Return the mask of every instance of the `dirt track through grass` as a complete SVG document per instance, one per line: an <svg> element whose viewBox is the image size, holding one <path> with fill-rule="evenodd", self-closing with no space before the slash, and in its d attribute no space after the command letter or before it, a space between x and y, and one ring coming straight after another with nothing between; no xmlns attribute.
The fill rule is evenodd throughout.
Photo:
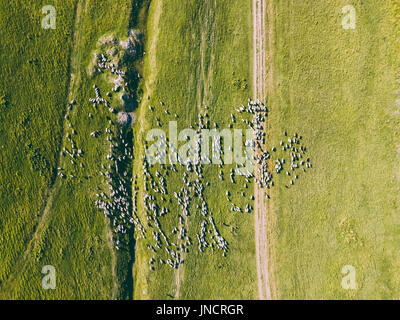
<svg viewBox="0 0 400 320"><path fill-rule="evenodd" d="M260 300L271 300L271 294L269 282L268 265L268 261L267 216L268 212L265 200L265 193L255 182L254 186L255 200L255 233L256 249L257 265L258 291ZM253 77L253 89L255 98L264 102L266 98L265 92L266 86L266 58L265 47L266 29L265 18L266 0L253 0L253 42L254 58ZM258 169L256 164L256 177L258 174Z"/></svg>

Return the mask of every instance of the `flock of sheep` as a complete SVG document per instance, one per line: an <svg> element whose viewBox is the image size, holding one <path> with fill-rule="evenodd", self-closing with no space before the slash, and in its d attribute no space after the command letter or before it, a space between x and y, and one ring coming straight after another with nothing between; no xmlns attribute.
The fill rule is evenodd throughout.
<svg viewBox="0 0 400 320"><path fill-rule="evenodd" d="M106 156L107 167L103 164L99 174L105 177L108 190L108 192L100 192L102 188L98 188L97 199L95 203L98 208L103 211L104 215L110 219L111 226L113 230L113 241L117 250L127 244L122 242L133 224L139 231L145 232L135 211L132 201L132 182L133 140L126 140L128 129L121 127L118 129L115 125L112 119L109 119L109 126L105 130L107 135L106 139L109 144L109 152ZM120 79L112 90L114 92L121 90L127 91L127 84L122 78L125 74L124 70L117 69L115 65L103 54L98 56L99 60L97 64L98 70L102 72L107 70ZM90 98L89 102L93 104L94 109L101 105L106 106L111 114L115 113L108 100L102 97L98 87L94 84L96 98ZM94 131L89 135L96 138L100 135L100 131ZM106 96L110 98L113 95L108 91ZM114 134L114 130L120 132ZM90 113L88 117L93 117Z"/></svg>
<svg viewBox="0 0 400 320"><path fill-rule="evenodd" d="M83 157L83 153L82 149L78 148L76 143L73 137L77 134L70 121L69 113L72 111L74 104L75 106L77 101L73 100L68 104L67 111L65 118L68 129L67 128L66 139L70 145L70 148L66 144L61 152L61 156L65 157L68 156L72 165L75 166L79 163L79 165L82 169L84 166L82 161L80 161ZM58 175L63 179L67 177L67 174L63 168L58 167ZM71 172L68 177L73 180L75 177Z"/></svg>
<svg viewBox="0 0 400 320"><path fill-rule="evenodd" d="M198 250L202 252L209 247L212 251L221 250L224 256L228 250L228 243L220 233L217 226L204 193L205 188L210 185L205 180L203 175L204 165L201 160L201 150L202 144L200 139L195 144L195 154L185 162L178 156L178 164L165 165L160 163L160 168L149 169L155 165L149 164L148 157L143 156L143 165L144 207L148 228L153 230L153 241L147 245L153 256L149 261L150 269L154 270L154 264L157 260L155 257L157 253L163 252L167 255L166 259L158 258L159 263L168 265L172 268L176 268L184 262L185 257L193 243L187 229L189 219L198 213L203 218L196 236L198 243ZM177 191L171 192L176 205L180 210L176 213L171 211L167 203L167 199L170 192L167 183L167 176L171 176L174 172L182 181L181 186L174 185L171 189L175 188ZM169 234L165 233L161 225L161 218L171 213L175 215L171 219L177 222ZM160 149L155 158L156 162L161 160L165 155L165 146L174 149L174 145L169 145L167 139L160 138ZM197 132L206 127L203 116L199 116ZM206 234L210 236L206 240Z"/></svg>
<svg viewBox="0 0 400 320"><path fill-rule="evenodd" d="M151 256L149 263L150 270L155 270L157 264L177 268L183 263L193 242L189 234L189 222L194 215L199 223L196 231L191 223L190 233L196 236L198 252L203 252L208 249L221 252L225 257L229 248L228 243L219 230L214 213L210 208L205 192L211 185L204 175L205 157L202 151L202 130L211 128L207 105L204 114L198 113L198 122L194 127L200 139L194 141L194 154L184 162L178 155L176 164L161 164L161 160L166 156L166 147L177 152L176 146L170 144L167 138L159 140L160 148L154 160L142 155L142 171L139 176L143 178L143 188L142 197L143 215L138 215L137 194L137 174L132 178L133 158L133 139L129 135L130 129L123 126L117 126L109 116L109 126L105 130L109 151L99 173L105 180L107 191L97 188L95 204L110 221L113 231L113 240L117 251L125 246L124 239L132 234L128 232L133 227L135 238L143 238ZM292 185L299 176L297 172L301 168L303 172L312 166L309 158L306 157L306 148L301 145L302 137L296 133L280 144L282 151L289 154L290 168L285 169L286 158L271 159L278 149L265 150L266 140L265 125L269 110L262 102L249 100L247 106L242 106L235 111L244 116L242 120L254 133L254 140L245 141L245 146L253 148L252 160L255 164L255 172L248 172L237 179L237 173L240 165L230 167L229 176L233 189L224 191L232 213L252 213L253 207L254 195L247 196L245 191L254 182L265 191L265 196L269 198L267 191L274 186L273 176L285 170ZM102 72L107 70L120 79L112 91L126 90L123 71L116 68L102 53L98 58L97 68ZM67 123L71 131L67 133L67 139L71 146L71 150L64 146L63 155L69 155L72 164L76 165L79 159L83 157L83 151L77 147L73 137L76 133L70 122ZM88 100L96 110L98 106L105 106L111 114L115 113L109 101L101 95L99 88L94 84L95 97ZM223 154L223 142L220 136L216 136L212 146L213 154L219 155ZM241 195L246 203L242 208L232 201L232 196ZM218 178L224 181L224 163L220 157ZM180 179L181 184L167 185L173 175ZM91 137L98 138L101 134L101 130L90 132ZM230 129L236 122L236 115L231 114ZM172 231L166 232L164 224L172 225ZM164 103L160 102L165 114L170 115ZM72 110L75 100L68 105L68 110ZM59 168L59 175L64 178L63 169ZM243 188L239 187L240 178L243 178ZM221 192L215 184L214 192ZM268 166L275 164L274 171ZM160 127L162 122L157 118L157 122ZM106 93L107 97L111 97L112 93ZM214 128L218 129L218 124L214 123ZM149 106L151 112L156 108ZM218 221L224 218L218 215ZM89 112L89 119L94 116ZM64 117L69 121L68 114Z"/></svg>
<svg viewBox="0 0 400 320"><path fill-rule="evenodd" d="M228 243L220 233L214 219L214 215L204 195L205 189L211 185L203 176L204 164L202 153L202 140L201 129L209 129L210 122L206 106L205 114L198 114L198 124L190 128L197 128L197 133L200 138L194 144L196 154L184 161L178 156L177 161L182 170L177 170L177 165L173 164L169 165L161 164L163 159L167 154L167 147L177 152L175 145L169 145L167 138L160 136L159 145L159 150L154 159L150 158L151 165L148 161L148 157L143 156L143 179L145 193L144 200L144 206L148 227L153 229L153 243L149 243L147 247L151 252L152 257L149 261L150 269L155 270L156 255L163 252L163 246L169 256L166 262L170 267L175 268L182 264L192 242L187 229L190 216L200 216L199 229L190 231L197 237L197 248L201 252L210 247L211 251L221 250L224 257L228 250ZM242 177L245 181L243 189L239 190L235 168L230 169L230 181L233 185L233 191L225 190L227 200L230 204L232 212L241 213L249 213L254 209L250 201L243 209L231 201L233 194L241 194L244 198L247 194L243 191L254 181L265 191L266 198L270 198L266 191L274 186L273 173L269 166L273 162L271 158L277 151L277 147L272 147L271 151L265 150L266 136L264 127L268 113L266 106L259 101L249 100L248 105L240 107L237 112L245 114L249 114L253 117L252 121L242 119L254 132L254 140L251 144L255 149L253 160L256 164L256 172L247 174ZM291 160L290 167L286 172L290 176L298 180L298 174L294 173L301 167L304 173L306 168L311 168L310 159L305 156L306 148L301 145L302 137L295 133L293 137L289 137L287 143L281 142L282 151L288 152ZM176 213L177 218L170 237L163 231L160 219L171 212L166 197L168 193L167 177L171 176L172 172L181 177L182 184L179 192L173 192L173 196L180 207L180 212ZM223 154L222 138L218 135L212 146L216 154ZM286 160L282 158L275 161L275 173L279 174L285 168ZM219 166L219 179L224 181L223 161ZM153 176L150 169L155 164L159 167ZM232 123L236 123L236 116L231 114ZM160 257L159 264L165 264L164 260ZM213 186L216 193L220 191L217 186ZM251 195L249 200L254 202L254 195ZM150 111L155 111L155 107L149 106ZM159 117L156 122L161 126ZM165 109L165 114L169 114L169 110ZM166 107L161 101L161 107ZM214 122L214 128L219 126ZM175 241L170 240L176 236ZM178 188L175 184L172 188Z"/></svg>

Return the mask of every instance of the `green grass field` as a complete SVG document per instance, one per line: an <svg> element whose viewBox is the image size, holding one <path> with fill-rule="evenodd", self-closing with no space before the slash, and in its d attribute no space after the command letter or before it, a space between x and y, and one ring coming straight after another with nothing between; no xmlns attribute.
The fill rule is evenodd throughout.
<svg viewBox="0 0 400 320"><path fill-rule="evenodd" d="M143 101L139 108L136 129L139 133L135 144L139 153L143 153L143 140L148 130L157 127L155 116L160 117L161 127L167 130L169 121L177 121L179 130L196 124L198 112L204 113L207 104L211 124L215 122L222 128L227 128L230 121L230 115L236 107L246 103L251 91L250 85L251 21L249 5L244 6L248 14L242 15L243 3L239 1L228 2L222 1L189 1L184 5L179 1L152 1L149 9L147 27L147 46L144 64ZM228 188L234 195L232 200L243 207L251 195L252 186L250 184L243 199L239 194L240 186L234 186L233 190L229 179L229 171L232 166L224 166L225 181L221 182L218 178L218 166L205 166L204 177L211 184L205 191L205 196L221 232L230 244L230 251L225 259L221 253L200 253L195 244L190 248L179 275L171 267L156 265L156 271L150 271L148 262L154 254L145 247L152 241L139 240L136 249L135 278L135 298L140 299L156 298L163 299L166 293L180 299L241 299L256 298L255 252L253 226L253 217L248 214L233 214L224 195ZM167 207L173 212L179 210L172 192L179 192L183 185L180 177L186 169L178 169L178 173L167 176L168 194L165 199L173 203ZM199 232L202 219L193 202L187 226L188 233L195 243L195 234ZM169 231L177 225L177 217L171 216L162 220L163 229ZM137 162L133 173L138 173L138 182L143 181L141 174L141 163ZM164 103L171 115L166 115L160 101ZM177 296L177 281L178 277L180 282L179 296ZM154 115L148 109L149 105L155 107ZM143 189L139 188L139 199L143 198ZM143 204L139 203L139 211L144 212ZM157 197L158 205L164 205L161 199ZM158 165L150 171L160 170ZM179 115L178 119L173 118L175 113ZM238 89L237 82L243 83Z"/></svg>
<svg viewBox="0 0 400 320"><path fill-rule="evenodd" d="M275 221L271 231L275 242L273 267L276 280L277 297L287 299L398 299L400 278L398 277L400 228L398 216L399 202L398 145L398 108L395 94L399 87L397 75L399 71L399 31L395 21L399 19L399 1L371 1L355 2L357 25L355 30L344 30L341 25L342 17L341 9L349 2L337 0L329 2L313 1L292 1L288 4L278 1L274 3L275 16L274 79L273 94L270 98L272 113L270 134L272 143L280 142L284 130L302 133L313 162L313 169L291 189L285 189L285 177L279 176L279 189L275 189L272 207ZM357 290L345 290L341 287L342 269L346 265L355 266Z"/></svg>
<svg viewBox="0 0 400 320"><path fill-rule="evenodd" d="M52 177L54 177L60 150L60 141L63 124L63 116L67 111L67 100L76 99L77 103L69 114L69 120L64 122L63 146L68 146L65 135L72 132L66 124L70 122L77 133L74 137L75 144L84 150L83 168L77 168L71 164L68 157L61 157L60 165L67 176L65 180L57 179L54 186L50 187L50 177L46 180L34 177L26 181L31 184L43 181L43 194L51 194L48 199L38 198L38 188L32 187L31 196L35 201L23 198L20 205L34 221L26 219L26 237L30 239L37 220L36 213L44 212L43 217L25 255L18 254L17 246L21 245L21 251L26 249L27 242L12 241L13 237L8 238L12 242L5 247L15 255L13 265L8 266L13 272L3 284L2 296L6 298L31 299L97 299L128 298L131 284L125 282L129 273L128 265L131 258L128 252L117 254L110 246L108 222L94 205L96 188L104 185L104 181L98 173L107 153L108 146L103 135L97 139L91 138L89 134L95 130L104 130L107 123L107 111L94 112L88 99L94 96L93 84L96 83L104 92L112 87L103 77L90 79L87 72L99 39L105 34L114 33L122 37L127 33L130 23L132 5L131 1L74 1L74 5L78 4L76 12L76 22L73 26L74 6L63 2L55 6L59 11L58 21L60 29L55 30L56 35L65 33L61 28L66 18L61 15L61 9L68 11L67 19L71 19L68 32L71 38L74 29L74 49L70 57L71 41L62 45L70 44L60 53L49 52L50 56L54 55L59 61L54 62L49 58L49 62L58 67L66 64L64 74L57 74L57 80L64 80L62 84L54 81L46 80L36 80L38 86L44 86L48 81L52 86L43 91L42 95L52 100L55 94L63 93L57 104L51 100L41 106L39 98L37 104L37 114L47 121L31 121L43 131L42 125L53 129L45 131L46 135L37 132L36 145L51 154L47 163L52 164ZM55 266L57 273L57 289L46 291L41 288L42 267L49 264ZM9 223L24 228L16 218L23 219L22 215L18 215L10 208L7 212L15 218ZM10 101L15 113L27 113L28 105L16 105ZM58 142L51 149L45 146L58 137ZM41 34L51 37L52 30L40 30ZM38 77L47 74L45 64L42 70L38 70ZM15 172L15 163L10 160L11 168L7 168L8 172ZM73 82L68 91L69 76L68 71L72 73ZM22 74L27 82L36 81ZM2 211L6 208L4 204L6 195L2 199ZM92 119L88 119L88 111L94 114ZM47 46L51 45L53 38L48 38ZM2 216L2 227L8 226ZM35 209L36 199L42 199ZM24 186L19 186L23 190L31 190ZM36 11L40 13L41 6L37 6ZM18 129L10 125L10 131ZM70 71L67 61L71 61ZM69 178L69 174L73 174L74 179ZM53 114L57 114L58 118L54 119ZM42 51L48 52L45 46ZM53 126L51 121L59 125ZM43 202L47 200L45 209Z"/></svg>

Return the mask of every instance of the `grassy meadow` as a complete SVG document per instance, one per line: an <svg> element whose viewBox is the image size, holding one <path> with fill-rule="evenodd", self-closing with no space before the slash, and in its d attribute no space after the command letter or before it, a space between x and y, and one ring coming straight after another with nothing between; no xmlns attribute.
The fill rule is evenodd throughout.
<svg viewBox="0 0 400 320"><path fill-rule="evenodd" d="M205 165L200 179L205 187L203 194L219 232L230 245L225 258L220 250L199 252L197 238L203 219L200 199L192 192L188 216L183 223L193 244L183 256L184 262L176 270L163 263L169 257L163 248L154 253L147 248L154 243L154 226L146 221L145 194L150 194L159 208L168 208L168 213L159 217L162 229L172 242L180 243L173 231L182 209L173 195L182 191L186 168L178 165L174 173L170 165L149 167L151 176L159 185L158 170L166 180L168 194L162 195L151 188L145 190L143 158L148 130L159 128L169 134L169 121L177 121L178 130L197 126L199 112L209 121L209 127L247 129L238 114L234 125L230 117L252 94L252 2L240 0L52 0L57 13L56 30L41 29L43 1L29 0L14 2L0 0L0 208L0 299L258 299L254 213L233 213L226 195L239 207L253 206L254 184L237 175L233 185L228 175L237 165ZM300 135L314 167L289 186L286 174L274 175L276 185L268 202L270 275L274 297L280 299L396 299L400 297L399 255L400 245L398 143L400 77L399 48L400 0L355 0L356 29L342 29L342 9L349 1L274 0L270 34L268 67L272 74L272 81L268 81L268 147L278 146L285 133ZM144 56L128 63L128 80L136 110L133 128L124 129L134 152L134 160L128 166L132 180L132 202L136 213L147 230L146 238L140 238L138 230L130 230L123 238L127 245L117 251L112 241L110 222L95 205L96 194L107 189L107 179L99 173L106 170L110 145L106 128L118 133L122 128L107 108L98 105L96 110L88 100L94 97L96 84L104 98L114 85L107 74L92 74L95 53L103 53L107 39L126 39L129 29L143 31ZM56 267L56 290L44 290L41 283L45 264ZM349 265L356 269L356 289L342 289L342 268ZM72 162L63 148L71 149L71 140L84 154ZM118 92L108 99L116 112L124 109ZM279 147L273 158L285 156ZM187 178L193 182L197 177L192 172ZM63 178L57 177L58 167L62 168ZM69 109L68 104L73 98L77 102ZM221 170L225 179L218 178Z"/></svg>
<svg viewBox="0 0 400 320"><path fill-rule="evenodd" d="M58 156L62 134L62 119L68 93L70 60L76 1L52 1L58 9L58 22L56 30L43 30L40 22L44 17L41 12L42 1L30 1L18 2L0 1L0 119L1 123L0 134L0 248L0 292L3 292L3 285L13 272L16 264L23 254L37 225L49 193L49 189L55 178Z"/></svg>
<svg viewBox="0 0 400 320"><path fill-rule="evenodd" d="M208 112L211 127L216 123L222 128L228 128L231 113L242 104L246 104L251 92L250 58L251 50L251 5L242 1L189 1L185 2L153 0L148 8L146 54L143 67L143 100L137 113L136 134L136 145L138 154L143 154L143 142L148 130L158 127L156 117L160 119L161 128L168 134L168 121L177 121L178 131L198 124L198 114ZM225 196L226 189L232 193L232 201L243 207L247 204L253 190L252 183L244 190L244 178L238 178L235 186L229 181L229 172L233 165L224 166L224 182L218 178L219 168L215 165L204 166L204 180L211 184L205 188L204 194L219 230L229 243L229 251L226 258L219 252L207 250L203 253L198 252L196 234L200 232L202 217L196 205L200 203L193 199L186 227L193 243L185 257L184 264L176 271L168 266L155 262L155 271L150 270L149 259L163 257L162 253L155 255L146 248L152 239L138 240L136 248L135 279L135 299L165 299L165 293L176 299L256 299L256 280L255 249L252 214L232 213ZM167 175L168 193L163 200L153 192L160 207L168 204L171 213L161 219L162 228L168 233L177 225L177 217L175 213L181 210L173 195L183 187L182 176L186 169L178 166L178 172ZM139 182L138 199L143 199L144 191L139 185L143 182L141 161L136 161L134 170ZM138 209L145 222L143 202L139 200ZM165 171L159 164L149 170L154 175L155 170ZM149 109L149 105L154 108L153 114ZM237 127L246 128L238 122ZM245 197L239 193L243 188ZM170 114L164 113L165 108Z"/></svg>
<svg viewBox="0 0 400 320"><path fill-rule="evenodd" d="M396 102L396 92L399 88L398 78L399 68L398 54L399 50L399 1L353 1L357 22L355 30L344 30L341 25L343 16L341 10L349 1L296 1L274 1L274 40L273 44L274 78L271 97L270 142L276 145L283 137L283 130L301 133L314 167L290 189L285 188L287 182L284 176L280 176L273 195L271 225L274 276L276 283L276 297L284 299L398 299L400 279L398 271L400 242L399 198L398 139L398 106ZM344 275L340 272L345 265L355 266L357 290L344 290L340 284Z"/></svg>

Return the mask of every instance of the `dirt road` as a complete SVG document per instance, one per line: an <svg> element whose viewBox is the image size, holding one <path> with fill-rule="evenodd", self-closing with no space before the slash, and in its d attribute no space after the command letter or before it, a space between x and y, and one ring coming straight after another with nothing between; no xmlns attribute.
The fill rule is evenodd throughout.
<svg viewBox="0 0 400 320"><path fill-rule="evenodd" d="M255 183L254 189L255 197L255 234L256 248L257 268L258 284L259 300L268 300L272 299L269 281L268 266L268 256L267 221L267 207L265 194L264 190L258 187L258 184ZM266 69L266 23L265 19L266 15L266 0L253 0L253 47L254 53L253 78L254 98L265 102L266 98L266 82L267 78ZM256 163L256 176L258 176L258 169Z"/></svg>

